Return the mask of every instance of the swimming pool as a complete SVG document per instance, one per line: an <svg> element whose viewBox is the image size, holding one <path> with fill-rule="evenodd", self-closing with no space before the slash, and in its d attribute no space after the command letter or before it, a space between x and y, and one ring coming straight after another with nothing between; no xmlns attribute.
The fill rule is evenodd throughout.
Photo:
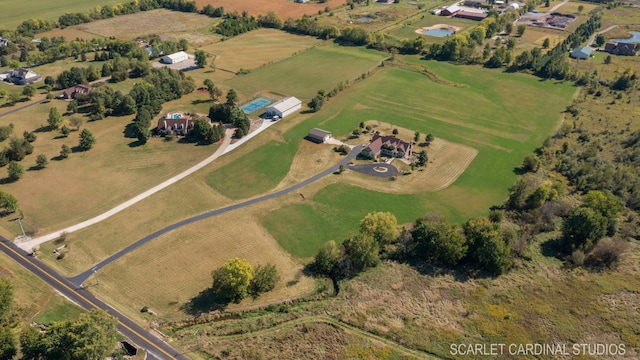
<svg viewBox="0 0 640 360"><path fill-rule="evenodd" d="M240 107L240 109L244 111L246 114L250 114L272 103L272 101L268 99L261 97L259 97Z"/></svg>
<svg viewBox="0 0 640 360"><path fill-rule="evenodd" d="M422 33L428 35L439 37L443 37L450 36L453 34L453 30L445 28L441 28L437 29L423 30Z"/></svg>

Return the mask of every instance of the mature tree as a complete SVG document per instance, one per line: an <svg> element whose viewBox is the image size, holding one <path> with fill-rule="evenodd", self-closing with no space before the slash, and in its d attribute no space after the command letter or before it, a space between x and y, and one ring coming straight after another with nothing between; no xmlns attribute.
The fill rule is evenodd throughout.
<svg viewBox="0 0 640 360"><path fill-rule="evenodd" d="M6 213L11 213L15 212L18 208L18 203L16 198L12 195L8 193L1 191L0 192L0 208Z"/></svg>
<svg viewBox="0 0 640 360"><path fill-rule="evenodd" d="M117 319L100 310L93 310L88 313L82 313L76 321L69 321L55 322L48 327L45 332L41 333L31 327L25 328L20 337L21 348L25 359L54 359L77 360L87 359L94 360L108 358L112 353L118 340Z"/></svg>
<svg viewBox="0 0 640 360"><path fill-rule="evenodd" d="M19 179L23 176L25 172L24 167L17 162L12 160L9 164L8 169L8 176L9 180L13 181L17 181Z"/></svg>
<svg viewBox="0 0 640 360"><path fill-rule="evenodd" d="M605 36L602 34L598 34L595 39L595 45L598 47L600 47L605 44L606 40Z"/></svg>
<svg viewBox="0 0 640 360"><path fill-rule="evenodd" d="M27 99L31 99L34 96L36 92L36 88L32 85L27 85L23 88L22 95L24 95Z"/></svg>
<svg viewBox="0 0 640 360"><path fill-rule="evenodd" d="M37 139L37 135L33 132L30 132L25 130L23 133L23 137L27 142L32 143Z"/></svg>
<svg viewBox="0 0 640 360"><path fill-rule="evenodd" d="M186 39L182 38L178 41L178 48L183 51L187 51L188 49L188 41Z"/></svg>
<svg viewBox="0 0 640 360"><path fill-rule="evenodd" d="M52 76L46 76L44 80L44 83L51 88L53 88L53 86L55 86L56 81L54 77Z"/></svg>
<svg viewBox="0 0 640 360"><path fill-rule="evenodd" d="M42 154L41 154L37 156L36 160L36 164L38 168L42 169L46 167L48 163L48 159L46 155Z"/></svg>
<svg viewBox="0 0 640 360"><path fill-rule="evenodd" d="M0 359L13 359L17 352L16 342L8 320L13 304L13 287L7 278L0 278Z"/></svg>
<svg viewBox="0 0 640 360"><path fill-rule="evenodd" d="M262 293L270 291L274 289L276 284L280 280L280 276L275 265L268 263L265 266L259 265L255 267L255 276L251 281L249 287L249 291L252 297L256 298Z"/></svg>
<svg viewBox="0 0 640 360"><path fill-rule="evenodd" d="M87 129L83 129L79 136L80 140L79 141L79 146L83 151L87 151L91 149L96 142L96 140L92 133L88 130Z"/></svg>
<svg viewBox="0 0 640 360"><path fill-rule="evenodd" d="M537 156L532 154L530 154L525 157L522 165L522 169L526 172L537 172L540 166L540 162Z"/></svg>
<svg viewBox="0 0 640 360"><path fill-rule="evenodd" d="M227 93L226 98L226 105L231 106L233 107L238 101L238 96L235 90L234 89L230 89Z"/></svg>
<svg viewBox="0 0 640 360"><path fill-rule="evenodd" d="M435 138L433 134L430 133L425 136L425 142L427 146L430 145L430 144Z"/></svg>
<svg viewBox="0 0 640 360"><path fill-rule="evenodd" d="M374 267L380 262L379 253L379 244L373 237L367 234L360 233L348 239L343 243L345 256L352 268L357 273L366 270L367 268Z"/></svg>
<svg viewBox="0 0 640 360"><path fill-rule="evenodd" d="M468 243L468 258L478 267L494 274L501 274L507 270L510 262L510 258L511 246L505 240L498 224L492 222L486 218L480 218L476 219L471 219L466 222L463 227L464 233Z"/></svg>
<svg viewBox="0 0 640 360"><path fill-rule="evenodd" d="M143 129L138 129L137 133L137 137L138 141L142 144L146 144L147 142L151 137L151 131L147 128L141 128Z"/></svg>
<svg viewBox="0 0 640 360"><path fill-rule="evenodd" d="M68 103L67 108L66 107L67 112L74 113L74 114L78 112L78 102L75 100L73 100Z"/></svg>
<svg viewBox="0 0 640 360"><path fill-rule="evenodd" d="M417 143L419 141L420 137L420 132L416 131L414 134L414 143Z"/></svg>
<svg viewBox="0 0 640 360"><path fill-rule="evenodd" d="M581 13L584 9L584 5L579 5L578 8L578 12Z"/></svg>
<svg viewBox="0 0 640 360"><path fill-rule="evenodd" d="M411 250L414 255L448 265L455 265L466 255L467 247L464 237L455 225L450 225L443 221L433 222L423 219L419 219L415 224L411 233L413 238L413 246Z"/></svg>
<svg viewBox="0 0 640 360"><path fill-rule="evenodd" d="M68 145L64 144L61 146L60 157L63 158L68 158L69 154L71 153L71 149Z"/></svg>
<svg viewBox="0 0 640 360"><path fill-rule="evenodd" d="M7 325L0 325L0 359L4 359L9 360L14 358L17 353L17 345L12 329Z"/></svg>
<svg viewBox="0 0 640 360"><path fill-rule="evenodd" d="M319 250L314 259L312 266L313 270L315 273L332 277L335 276L336 267L340 260L342 256L340 249L333 240L329 242Z"/></svg>
<svg viewBox="0 0 640 360"><path fill-rule="evenodd" d="M396 241L399 235L397 220L393 214L389 212L377 212L373 213L370 213L363 218L360 222L360 233L370 236L381 245L387 245Z"/></svg>
<svg viewBox="0 0 640 360"><path fill-rule="evenodd" d="M428 155L426 151L427 150L423 150L418 153L417 165L422 167L426 166L428 162Z"/></svg>
<svg viewBox="0 0 640 360"><path fill-rule="evenodd" d="M526 29L526 25L522 24L517 26L517 35L521 37L525 33Z"/></svg>
<svg viewBox="0 0 640 360"><path fill-rule="evenodd" d="M586 206L594 210L604 217L606 221L606 228L609 235L614 235L617 222L618 214L622 207L622 205L618 197L607 191L604 192L596 190L590 190L582 199Z"/></svg>
<svg viewBox="0 0 640 360"><path fill-rule="evenodd" d="M63 125L61 129L60 128L61 134L65 137L66 137L71 133L71 129L65 125Z"/></svg>
<svg viewBox="0 0 640 360"><path fill-rule="evenodd" d="M313 112L317 112L318 111L323 107L324 103L325 100L323 96L317 95L309 102L309 104L308 105Z"/></svg>
<svg viewBox="0 0 640 360"><path fill-rule="evenodd" d="M207 58L206 53L202 50L196 50L195 53L195 62L198 67L206 67L207 63Z"/></svg>
<svg viewBox="0 0 640 360"><path fill-rule="evenodd" d="M607 220L600 213L588 207L579 207L573 209L570 215L563 222L562 227L563 239L568 250L579 249L589 250L606 234Z"/></svg>
<svg viewBox="0 0 640 360"><path fill-rule="evenodd" d="M61 125L63 121L63 117L55 107L50 108L50 109L48 117L47 122L51 130L52 129L58 129L60 125Z"/></svg>
<svg viewBox="0 0 640 360"><path fill-rule="evenodd" d="M542 47L545 49L549 48L550 44L550 40L549 38L545 38L545 40L543 42Z"/></svg>
<svg viewBox="0 0 640 360"><path fill-rule="evenodd" d="M78 131L83 124L83 120L81 117L77 116L72 116L70 120L70 125L76 128L76 131Z"/></svg>
<svg viewBox="0 0 640 360"><path fill-rule="evenodd" d="M212 288L214 292L219 298L235 302L239 302L249 294L249 286L255 275L254 269L247 260L239 258L234 258L229 260L221 267L213 271L212 275L213 279L213 283Z"/></svg>

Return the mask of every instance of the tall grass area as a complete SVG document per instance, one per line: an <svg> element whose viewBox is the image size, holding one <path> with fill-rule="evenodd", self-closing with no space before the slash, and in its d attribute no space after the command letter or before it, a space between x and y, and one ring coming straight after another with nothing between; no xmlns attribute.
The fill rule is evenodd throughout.
<svg viewBox="0 0 640 360"><path fill-rule="evenodd" d="M24 21L31 18L49 20L57 20L62 15L66 13L81 12L85 12L96 6L113 5L123 2L119 0L69 0L62 3L57 1L45 0L30 0L27 2L19 0L2 0L2 11L0 11L0 22L3 28L12 29Z"/></svg>
<svg viewBox="0 0 640 360"><path fill-rule="evenodd" d="M257 92L267 90L273 91L286 95L292 95L302 99L311 99L320 88L330 92L340 81L350 81L371 70L381 62L387 55L377 51L363 48L341 47L331 44L310 49L290 58L256 70L246 75L237 77L227 81L226 85L237 90L241 96L249 96Z"/></svg>
<svg viewBox="0 0 640 360"><path fill-rule="evenodd" d="M281 179L286 173L284 163L291 161L291 155L311 127L320 127L332 131L336 137L348 133L362 121L378 120L387 122L476 148L480 152L468 168L453 185L443 191L410 195L395 195L367 190L344 184L330 185L316 194L311 203L286 206L265 216L264 225L288 251L297 256L309 256L323 243L332 239L340 241L356 226L358 220L371 211L393 211L401 223L410 221L429 212L437 211L452 221L462 221L467 218L484 214L491 205L501 203L515 179L514 169L518 167L524 157L538 146L551 134L561 118L561 114L576 90L570 83L546 82L524 74L508 74L478 67L458 66L435 62L422 62L443 81L436 82L416 72L394 68L383 70L334 99L318 114L284 134L285 142L278 144L268 144L256 150L260 161L275 165L267 173L271 179ZM226 167L214 187L221 190L223 184L232 183L239 194L241 185L250 191L255 184L250 182L243 184L232 179L250 178L254 170L247 166L252 157ZM268 164L261 163L261 167L268 168Z"/></svg>

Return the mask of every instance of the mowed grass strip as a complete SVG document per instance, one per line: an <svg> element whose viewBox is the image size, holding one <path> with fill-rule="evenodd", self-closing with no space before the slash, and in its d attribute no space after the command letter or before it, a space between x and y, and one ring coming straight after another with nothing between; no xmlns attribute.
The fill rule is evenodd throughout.
<svg viewBox="0 0 640 360"><path fill-rule="evenodd" d="M162 35L167 34L169 35L178 32L192 32L195 30L211 26L219 21L219 19L214 19L204 15L193 13L187 13L163 9L151 10L134 14L118 16L113 18L100 20L75 26L74 28L90 33L106 37L115 37L121 39L134 39L140 36L154 34Z"/></svg>
<svg viewBox="0 0 640 360"><path fill-rule="evenodd" d="M96 6L113 5L123 2L120 0L73 0L65 1L63 5L60 2L48 0L30 0L26 2L22 0L5 0L1 1L2 9L0 12L0 22L3 28L11 29L28 19L42 19L52 21L56 21L62 15L66 13L81 12L86 12Z"/></svg>
<svg viewBox="0 0 640 360"><path fill-rule="evenodd" d="M106 268L86 282L98 296L107 297L113 300L110 304L123 309L127 315L139 320L144 319L138 310L146 305L164 319L179 318L185 315L179 308L202 291L210 287L212 282L211 271L220 266L227 260L234 257L246 258L252 265L271 263L276 266L281 277L274 291L265 294L256 301L249 298L237 305L231 303L230 307L244 307L267 302L297 297L312 291L313 279L300 275L301 265L297 264L255 220L245 209L201 221L193 226L182 228L164 235Z"/></svg>
<svg viewBox="0 0 640 360"><path fill-rule="evenodd" d="M322 41L310 36L303 36L290 34L283 31L272 29L258 29L232 38L226 41L203 47L201 49L211 54L215 55L215 64L216 68L236 72L241 69L254 69L260 66L286 58L296 53L322 43Z"/></svg>
<svg viewBox="0 0 640 360"><path fill-rule="evenodd" d="M310 256L312 249L331 239L342 241L356 225L358 220L371 211L393 211L401 223L411 221L427 212L438 211L451 221L459 221L486 213L489 206L502 202L515 178L513 170L521 163L522 159L550 135L560 119L565 106L570 102L575 89L570 83L544 82L534 77L521 74L508 74L476 67L458 66L435 62L420 62L442 78L463 86L453 86L436 83L416 73L398 69L390 69L379 72L329 103L323 110L304 124L285 134L285 138L295 143L294 138L302 139L309 128L317 126L333 131L335 135L346 134L356 127L360 121L379 120L424 133L433 133L436 137L476 148L479 153L464 173L447 189L432 193L427 192L411 195L395 195L342 184L330 185L316 194L311 204L292 205L265 215L265 226L283 246L297 256ZM311 226L315 231L297 231ZM242 173L242 169L236 168L236 176ZM280 151L280 157L285 156L288 152Z"/></svg>
<svg viewBox="0 0 640 360"><path fill-rule="evenodd" d="M282 61L258 69L246 75L236 77L226 82L227 86L235 89L243 96L247 97L259 91L270 90L286 95L292 95L302 99L311 99L319 89L323 89L328 92L332 89L341 81L351 81L376 67L387 55L378 51L361 48L342 47L328 43L324 45L315 47Z"/></svg>

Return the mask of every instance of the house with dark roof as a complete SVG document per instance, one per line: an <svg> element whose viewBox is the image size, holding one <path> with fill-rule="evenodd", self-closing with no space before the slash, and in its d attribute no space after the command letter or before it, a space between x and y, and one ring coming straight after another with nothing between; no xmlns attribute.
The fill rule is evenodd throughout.
<svg viewBox="0 0 640 360"><path fill-rule="evenodd" d="M162 135L172 134L175 135L184 135L193 128L195 123L195 119L191 116L187 114L179 112L172 113L168 113L162 117L158 120L157 125L156 133ZM204 118L210 123L211 122L208 117L202 116Z"/></svg>
<svg viewBox="0 0 640 360"><path fill-rule="evenodd" d="M488 13L484 13L465 11L460 11L454 15L456 16L454 17L460 18L478 21L481 21L485 19L488 15Z"/></svg>
<svg viewBox="0 0 640 360"><path fill-rule="evenodd" d="M409 158L412 154L412 144L394 136L386 136L374 135L374 136L368 146L361 151L360 155L369 159L373 159L379 156L383 156L395 158Z"/></svg>
<svg viewBox="0 0 640 360"><path fill-rule="evenodd" d="M18 68L10 71L5 81L10 82L17 85L24 85L33 83L41 80L40 76L34 72L30 70L22 68Z"/></svg>
<svg viewBox="0 0 640 360"><path fill-rule="evenodd" d="M611 54L629 56L636 56L636 49L634 44L630 43L619 42L617 43L606 43L604 51Z"/></svg>
<svg viewBox="0 0 640 360"><path fill-rule="evenodd" d="M61 97L64 99L68 100L72 100L76 99L78 95L86 95L91 91L91 87L86 85L80 84L73 87L69 88L65 90L64 91Z"/></svg>

